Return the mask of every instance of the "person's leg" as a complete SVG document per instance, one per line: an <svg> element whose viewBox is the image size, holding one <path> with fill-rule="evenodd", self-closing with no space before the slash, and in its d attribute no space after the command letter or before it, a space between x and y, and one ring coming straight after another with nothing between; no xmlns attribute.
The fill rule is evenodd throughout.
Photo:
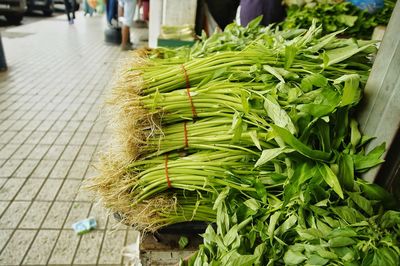
<svg viewBox="0 0 400 266"><path fill-rule="evenodd" d="M75 19L75 14L76 0L71 0L72 6L71 4L72 19Z"/></svg>
<svg viewBox="0 0 400 266"><path fill-rule="evenodd" d="M240 14L240 21L242 26L247 26L248 23L255 18L261 15L263 15L263 0L240 0L240 7L241 5Z"/></svg>
<svg viewBox="0 0 400 266"><path fill-rule="evenodd" d="M129 26L127 26L123 25L121 29L122 40L121 41L121 46L122 50L126 50L130 48L128 45L128 40L130 33Z"/></svg>
<svg viewBox="0 0 400 266"><path fill-rule="evenodd" d="M69 0L64 0L65 10L65 11L67 15L68 21L71 21L70 12L70 5Z"/></svg>
<svg viewBox="0 0 400 266"><path fill-rule="evenodd" d="M222 30L224 30L226 26L234 21L236 16L237 9L239 5L239 0L206 0L207 6L209 11L214 19Z"/></svg>
<svg viewBox="0 0 400 266"><path fill-rule="evenodd" d="M106 9L106 18L109 25L113 24L112 23L113 15L113 1L115 0L107 0L105 1Z"/></svg>
<svg viewBox="0 0 400 266"><path fill-rule="evenodd" d="M281 0L264 0L263 7L263 19L261 23L261 24L266 26L272 23L280 22L284 20L285 14L285 10Z"/></svg>
<svg viewBox="0 0 400 266"><path fill-rule="evenodd" d="M124 17L123 26L121 32L122 38L121 47L123 50L127 50L131 49L130 44L130 28L133 24L133 19L135 11L136 3L136 1L132 0L125 0L124 5Z"/></svg>

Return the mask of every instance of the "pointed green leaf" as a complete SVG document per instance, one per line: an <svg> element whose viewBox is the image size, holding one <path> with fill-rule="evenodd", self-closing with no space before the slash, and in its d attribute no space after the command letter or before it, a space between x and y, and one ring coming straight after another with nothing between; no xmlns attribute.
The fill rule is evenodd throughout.
<svg viewBox="0 0 400 266"><path fill-rule="evenodd" d="M382 143L382 144L376 147L370 152L366 155L357 154L353 155L352 155L354 162L355 167L356 171L367 170L384 162L384 160L380 158L383 154L385 151L385 143Z"/></svg>
<svg viewBox="0 0 400 266"><path fill-rule="evenodd" d="M359 207L369 215L372 216L373 214L373 210L372 205L370 201L364 197L359 194L361 193L356 193L348 192L348 193L352 201L355 202L358 207Z"/></svg>
<svg viewBox="0 0 400 266"><path fill-rule="evenodd" d="M284 153L289 153L294 151L295 150L286 147L283 147L279 148L275 148L263 150L261 155L257 162L256 161L255 167L261 166L262 165L270 161L275 158Z"/></svg>
<svg viewBox="0 0 400 266"><path fill-rule="evenodd" d="M312 159L324 161L329 161L331 157L331 153L329 153L317 150L314 150L304 144L296 138L287 130L281 127L271 124L271 126L274 131L284 142L303 155Z"/></svg>
<svg viewBox="0 0 400 266"><path fill-rule="evenodd" d="M255 146L260 150L262 150L262 148L260 144L260 142L257 135L257 131L255 130L251 130L253 131L249 131L248 133L250 136Z"/></svg>
<svg viewBox="0 0 400 266"><path fill-rule="evenodd" d="M275 230L274 234L278 236L286 232L291 228L297 223L297 216L293 214L292 214Z"/></svg>
<svg viewBox="0 0 400 266"><path fill-rule="evenodd" d="M233 243L235 239L239 237L238 234L238 225L235 225L231 227L227 234L223 237L223 241L226 247L228 247Z"/></svg>
<svg viewBox="0 0 400 266"><path fill-rule="evenodd" d="M260 205L256 199L252 198L247 200L244 202L244 206L245 205L249 208L254 211L258 211L260 207Z"/></svg>
<svg viewBox="0 0 400 266"><path fill-rule="evenodd" d="M351 156L347 154L342 154L339 159L339 172L338 176L339 180L342 185L342 186L348 190L352 190L354 186L354 164L353 160Z"/></svg>
<svg viewBox="0 0 400 266"><path fill-rule="evenodd" d="M281 213L280 211L277 211L271 215L268 225L268 229L267 232L271 242L273 241L275 228L280 217Z"/></svg>
<svg viewBox="0 0 400 266"><path fill-rule="evenodd" d="M285 47L285 67L286 69L290 68L293 63L294 60L297 52L298 51L297 47L293 45L290 45Z"/></svg>
<svg viewBox="0 0 400 266"><path fill-rule="evenodd" d="M357 74L351 74L349 75L344 75L334 81L334 84L338 84L344 82L345 84L343 89L343 93L341 102L340 106L354 105L358 103L361 97L361 89L359 85L360 81L360 76Z"/></svg>
<svg viewBox="0 0 400 266"><path fill-rule="evenodd" d="M319 166L319 170L323 178L328 185L333 188L333 189L339 196L339 197L343 199L344 197L343 192L338 179L336 175L333 172L328 165L324 164L320 164Z"/></svg>
<svg viewBox="0 0 400 266"><path fill-rule="evenodd" d="M336 238L331 238L328 242L329 246L334 248L337 247L341 247L348 246L356 244L356 241L353 239L349 237L334 237Z"/></svg>
<svg viewBox="0 0 400 266"><path fill-rule="evenodd" d="M293 251L289 249L285 254L283 258L284 261L286 265L296 265L300 264L306 260L308 258L301 253L296 251Z"/></svg>
<svg viewBox="0 0 400 266"><path fill-rule="evenodd" d="M354 148L360 143L361 138L361 134L358 128L358 124L356 120L355 119L351 119L350 123L351 135L351 143Z"/></svg>
<svg viewBox="0 0 400 266"><path fill-rule="evenodd" d="M343 61L358 53L371 47L375 45L372 43L359 47L358 45L354 43L353 45L348 45L344 47L328 50L324 53L328 58L327 66L331 66L332 65Z"/></svg>
<svg viewBox="0 0 400 266"><path fill-rule="evenodd" d="M264 103L264 107L268 115L274 123L278 126L286 128L290 131L290 133L294 134L296 133L296 129L290 117L289 116L273 98L270 95L266 97Z"/></svg>
<svg viewBox="0 0 400 266"><path fill-rule="evenodd" d="M269 73L274 76L283 83L285 83L285 81L281 74L273 67L272 67L268 65L263 65L263 69Z"/></svg>

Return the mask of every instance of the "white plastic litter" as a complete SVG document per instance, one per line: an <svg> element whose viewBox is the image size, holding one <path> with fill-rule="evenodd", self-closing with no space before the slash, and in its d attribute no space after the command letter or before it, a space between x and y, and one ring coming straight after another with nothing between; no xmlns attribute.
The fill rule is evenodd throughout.
<svg viewBox="0 0 400 266"><path fill-rule="evenodd" d="M134 238L133 236L134 241L132 244L125 246L122 250L122 255L124 258L124 265L127 266L142 266L142 264L140 258L140 233L139 231L135 231L133 232Z"/></svg>

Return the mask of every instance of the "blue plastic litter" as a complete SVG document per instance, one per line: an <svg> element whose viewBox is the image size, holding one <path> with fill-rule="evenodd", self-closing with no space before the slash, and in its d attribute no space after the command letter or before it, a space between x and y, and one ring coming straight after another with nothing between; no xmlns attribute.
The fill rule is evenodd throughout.
<svg viewBox="0 0 400 266"><path fill-rule="evenodd" d="M72 224L72 227L77 234L80 235L87 233L92 230L96 228L97 226L96 220L93 218L89 218L82 220Z"/></svg>
<svg viewBox="0 0 400 266"><path fill-rule="evenodd" d="M355 6L362 10L364 10L370 13L374 13L380 9L384 7L384 0L347 0Z"/></svg>

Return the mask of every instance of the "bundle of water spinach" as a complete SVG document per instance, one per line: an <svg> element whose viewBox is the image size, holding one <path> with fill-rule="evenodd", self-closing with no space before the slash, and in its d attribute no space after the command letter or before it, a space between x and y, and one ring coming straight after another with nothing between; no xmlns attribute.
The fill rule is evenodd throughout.
<svg viewBox="0 0 400 266"><path fill-rule="evenodd" d="M92 180L91 188L97 192L107 207L120 214L124 222L143 230L154 231L167 225L185 221L202 221L217 224L216 230L210 225L203 235L204 243L188 263L193 265L399 265L399 213L393 209L393 199L383 189L360 179L360 174L383 162L384 144L365 154L365 146L372 139L361 134L353 117L354 107L359 103L371 66L370 55L376 51L375 42L336 38L337 32L321 37L321 28L314 24L307 30L280 31L259 27L256 20L246 28L230 25L227 31L204 40L191 49L157 50L133 59L125 70L120 82L113 91L112 107L114 116L111 125L116 128L115 138L119 144L100 164L101 175Z"/></svg>

